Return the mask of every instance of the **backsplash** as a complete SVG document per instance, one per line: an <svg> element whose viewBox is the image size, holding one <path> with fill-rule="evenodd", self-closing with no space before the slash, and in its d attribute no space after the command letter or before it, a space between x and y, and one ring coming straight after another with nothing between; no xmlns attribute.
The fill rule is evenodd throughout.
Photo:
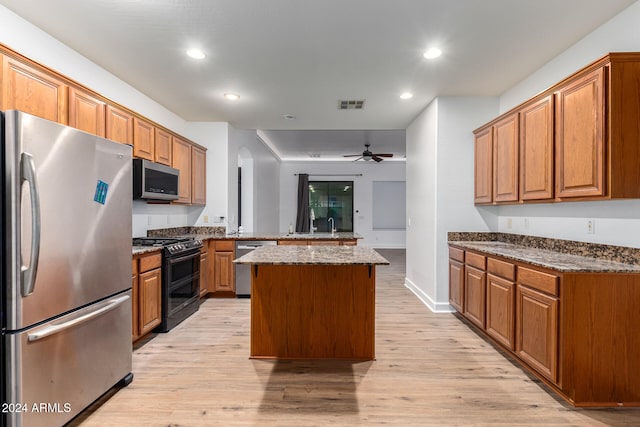
<svg viewBox="0 0 640 427"><path fill-rule="evenodd" d="M630 264L640 265L640 249L627 247L575 241L522 235L516 234L493 232L448 232L448 241L497 241L534 248L613 261Z"/></svg>
<svg viewBox="0 0 640 427"><path fill-rule="evenodd" d="M147 230L147 237L165 237L191 235L203 235L224 237L226 234L226 226L185 226L183 227L176 227L159 229Z"/></svg>

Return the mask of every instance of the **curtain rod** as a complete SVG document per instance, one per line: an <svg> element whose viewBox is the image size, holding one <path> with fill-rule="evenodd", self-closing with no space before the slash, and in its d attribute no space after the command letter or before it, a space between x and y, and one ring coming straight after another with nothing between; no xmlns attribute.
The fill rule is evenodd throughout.
<svg viewBox="0 0 640 427"><path fill-rule="evenodd" d="M309 176L350 176L363 176L363 174L359 173L361 174L309 174ZM294 176L297 176L301 174L295 173Z"/></svg>

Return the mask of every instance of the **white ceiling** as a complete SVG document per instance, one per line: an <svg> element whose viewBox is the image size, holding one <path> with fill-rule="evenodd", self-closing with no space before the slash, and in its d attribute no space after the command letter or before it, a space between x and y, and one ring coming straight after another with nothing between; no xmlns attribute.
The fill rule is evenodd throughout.
<svg viewBox="0 0 640 427"><path fill-rule="evenodd" d="M377 136L375 130L404 129L435 96L499 95L636 0L239 0L0 0L0 3L133 86L188 121L227 121L240 128L293 132L266 132L271 142L285 158L304 157L311 153L333 154L362 151L365 140L371 140L373 151L404 154L404 140L400 146L384 146L390 134ZM364 110L338 110L339 99L366 99ZM445 53L439 59L428 61L422 57L425 48L438 44ZM186 57L185 49L197 45L208 55L202 62ZM226 92L240 93L241 99L231 103L221 96ZM301 130L358 130L362 132L305 132ZM411 91L415 96L409 100L398 99L403 91ZM295 121L282 118L285 113L296 116Z"/></svg>

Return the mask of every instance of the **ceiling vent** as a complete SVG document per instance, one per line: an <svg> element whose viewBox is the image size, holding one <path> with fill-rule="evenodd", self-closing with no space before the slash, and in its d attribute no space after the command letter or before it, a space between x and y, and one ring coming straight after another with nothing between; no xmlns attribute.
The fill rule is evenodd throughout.
<svg viewBox="0 0 640 427"><path fill-rule="evenodd" d="M319 158L322 156L318 153L309 153L309 157L312 158Z"/></svg>
<svg viewBox="0 0 640 427"><path fill-rule="evenodd" d="M365 100L339 100L339 109L342 110L359 110L363 109Z"/></svg>

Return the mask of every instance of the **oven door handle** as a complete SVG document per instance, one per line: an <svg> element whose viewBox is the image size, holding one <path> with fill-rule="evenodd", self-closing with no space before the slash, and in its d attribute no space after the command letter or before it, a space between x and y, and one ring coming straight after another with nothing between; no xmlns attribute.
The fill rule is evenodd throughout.
<svg viewBox="0 0 640 427"><path fill-rule="evenodd" d="M168 257L167 259L170 264L173 264L181 262L189 259L198 257L200 253L200 251L199 250L190 253L186 255L184 255L174 258Z"/></svg>

